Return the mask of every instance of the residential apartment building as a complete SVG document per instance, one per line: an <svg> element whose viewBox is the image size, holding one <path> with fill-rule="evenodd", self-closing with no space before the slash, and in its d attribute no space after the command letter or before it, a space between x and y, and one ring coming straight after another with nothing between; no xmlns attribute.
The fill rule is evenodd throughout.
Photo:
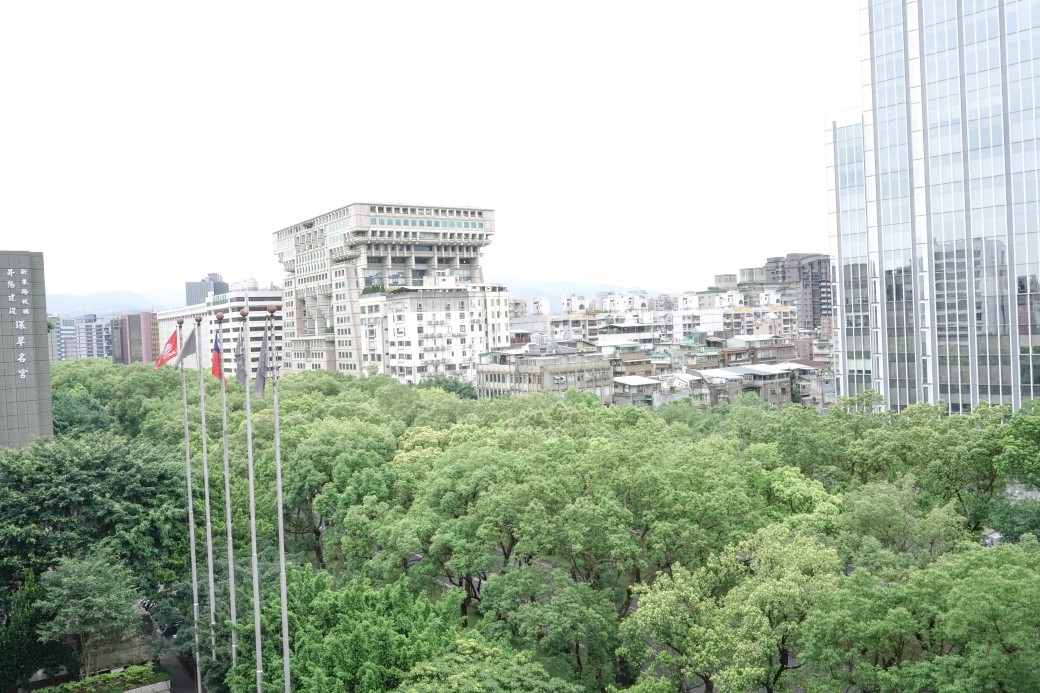
<svg viewBox="0 0 1040 693"><path fill-rule="evenodd" d="M153 312L125 315L111 320L112 346L112 358L114 363L128 364L134 362L154 362L159 352L159 334L157 314Z"/></svg>
<svg viewBox="0 0 1040 693"><path fill-rule="evenodd" d="M707 333L724 333L750 335L757 334L766 334L780 336L792 336L797 333L796 308L786 305L764 305L756 307L740 306L694 311L700 320L697 329Z"/></svg>
<svg viewBox="0 0 1040 693"><path fill-rule="evenodd" d="M335 363L344 366L354 363L355 351L361 352L361 365L395 377L405 383L419 384L424 380L447 376L466 382L474 382L474 367L481 353L509 347L510 299L504 286L489 284L456 284L456 278L439 269L434 277L426 277L424 287L402 287L393 291L367 295L360 297L360 318L341 335L337 329Z"/></svg>
<svg viewBox="0 0 1040 693"><path fill-rule="evenodd" d="M562 309L562 313L581 313L592 312L596 307L593 302L588 300L584 295L576 294L569 294L564 297Z"/></svg>
<svg viewBox="0 0 1040 693"><path fill-rule="evenodd" d="M274 250L286 273L284 283L286 352L295 355L285 363L287 370L329 369L358 374L365 365L364 354L380 356L382 352L370 351L355 346L362 319L361 295L390 292L401 287L421 287L440 270L455 279L458 284L484 285L480 254L495 234L494 211L485 209L376 203L354 203L274 232ZM490 346L507 346L509 337L505 331L493 337L503 340Z"/></svg>
<svg viewBox="0 0 1040 693"><path fill-rule="evenodd" d="M498 351L482 354L476 367L476 387L479 398L519 395L537 392L555 392L561 394L571 388L595 394L603 404L611 404L613 392L613 368L609 357L597 351L582 351L578 349L553 344L545 345L528 344L523 348Z"/></svg>
<svg viewBox="0 0 1040 693"><path fill-rule="evenodd" d="M811 253L790 253L785 256L770 257L762 267L741 269L740 274L741 280L738 289L748 296L749 305L764 305L754 302L754 297L766 292L774 292L780 297L778 302L796 308L797 329L830 329L830 319L832 311L832 282L830 274L830 258L827 254Z"/></svg>
<svg viewBox="0 0 1040 693"><path fill-rule="evenodd" d="M699 371L700 375L705 378L714 389L712 403L733 403L740 394L753 393L766 403L781 407L792 403L792 385L791 369L777 366L760 364L761 365L735 366Z"/></svg>
<svg viewBox="0 0 1040 693"><path fill-rule="evenodd" d="M49 356L51 361L60 361L77 359L75 319L68 313L48 314L47 319L53 326L48 335Z"/></svg>
<svg viewBox="0 0 1040 693"><path fill-rule="evenodd" d="M112 341L111 324L108 319L98 319L97 314L86 314L75 318L75 330L76 350L77 358L112 358Z"/></svg>
<svg viewBox="0 0 1040 693"><path fill-rule="evenodd" d="M713 287L724 290L737 288L738 282L736 274L720 274L713 277Z"/></svg>
<svg viewBox="0 0 1040 693"><path fill-rule="evenodd" d="M610 312L617 312L647 310L651 307L651 300L644 291L622 292L597 292L594 308Z"/></svg>
<svg viewBox="0 0 1040 693"><path fill-rule="evenodd" d="M870 388L884 395L888 407L899 410L919 402L945 402L950 412L966 412L984 401L1016 407L1040 394L1040 145L1040 102L1040 8L1033 2L986 0L957 3L937 0L863 0L864 111L833 119L827 133L829 199L837 314L835 359L841 395L853 395Z"/></svg>
<svg viewBox="0 0 1040 693"><path fill-rule="evenodd" d="M520 318L527 317L530 311L530 306L528 301L524 299L511 298L509 302L509 313L511 318Z"/></svg>
<svg viewBox="0 0 1040 693"><path fill-rule="evenodd" d="M215 317L218 312L225 314L221 324L220 336L224 373L233 379L237 372L234 355L243 322L248 329L246 339L248 346L251 377L255 377L262 347L263 332L269 314L267 310L268 305L282 306L283 300L282 291L278 289L269 289L265 291L235 291L207 297L204 303L167 310L157 314L159 339L163 344L177 328L176 319L183 318L182 338L187 340L195 324L195 316L202 315L199 335L200 353L196 356L188 356L183 363L190 368L198 368L200 361L203 368L210 368L213 343L218 324ZM294 357L292 353L285 350L283 308L275 312L272 319L273 335L272 347L275 358L280 360L283 370ZM248 317L244 321L239 312L245 306L249 311Z"/></svg>

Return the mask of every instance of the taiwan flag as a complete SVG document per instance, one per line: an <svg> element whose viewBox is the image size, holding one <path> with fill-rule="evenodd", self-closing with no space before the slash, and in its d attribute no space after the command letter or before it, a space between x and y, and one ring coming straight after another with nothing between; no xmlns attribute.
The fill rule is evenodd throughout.
<svg viewBox="0 0 1040 693"><path fill-rule="evenodd" d="M214 340L212 351L212 362L211 371L214 377L220 380L224 380L222 357L222 350L221 348L219 334L216 334Z"/></svg>

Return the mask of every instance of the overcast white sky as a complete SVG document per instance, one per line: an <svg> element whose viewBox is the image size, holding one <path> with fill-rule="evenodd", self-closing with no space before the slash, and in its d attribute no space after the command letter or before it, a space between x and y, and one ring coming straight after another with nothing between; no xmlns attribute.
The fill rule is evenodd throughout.
<svg viewBox="0 0 1040 693"><path fill-rule="evenodd" d="M183 283L217 271L227 279L281 280L272 250L272 231L352 202L379 201L495 208L498 234L484 255L485 277L609 283L669 291L705 288L714 274L760 264L770 255L827 250L824 130L826 114L860 105L859 0L699 2L680 3L542 2L311 2L291 3L5 2L0 7L0 248L44 251L48 294L127 290L154 296L182 293Z"/></svg>

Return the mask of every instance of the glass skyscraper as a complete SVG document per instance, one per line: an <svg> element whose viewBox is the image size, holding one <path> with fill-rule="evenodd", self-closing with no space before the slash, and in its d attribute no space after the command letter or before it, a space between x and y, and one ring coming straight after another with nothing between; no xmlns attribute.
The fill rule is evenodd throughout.
<svg viewBox="0 0 1040 693"><path fill-rule="evenodd" d="M852 117L835 118L827 131L829 197L835 295L836 368L842 395L854 395L871 388L884 396L888 407L899 410L917 402L945 402L952 412L968 411L980 401L1014 405L1040 395L1040 198L1037 169L1040 86L1040 0L863 0L861 8L865 110Z"/></svg>

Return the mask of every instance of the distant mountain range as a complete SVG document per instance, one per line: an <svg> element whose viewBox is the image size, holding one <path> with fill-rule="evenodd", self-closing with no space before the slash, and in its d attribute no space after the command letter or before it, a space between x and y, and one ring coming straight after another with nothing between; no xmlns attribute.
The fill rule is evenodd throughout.
<svg viewBox="0 0 1040 693"><path fill-rule="evenodd" d="M110 291L81 296L64 294L48 295L46 301L48 314L67 313L74 317L86 314L95 314L101 317L114 316L131 313L166 310L170 306L139 294L125 291Z"/></svg>
<svg viewBox="0 0 1040 693"><path fill-rule="evenodd" d="M104 317L149 311L159 311L183 305L183 298L170 291L159 291L162 295L158 300L137 293L125 291L111 291L84 295L55 294L47 296L47 313L67 313L75 317L86 314L94 314ZM553 311L560 310L564 297L570 294L581 294L591 299L599 291L644 291L653 297L661 291L607 284L566 282L547 282L521 278L490 277L488 281L502 284L508 287L511 297L524 299L547 298Z"/></svg>

